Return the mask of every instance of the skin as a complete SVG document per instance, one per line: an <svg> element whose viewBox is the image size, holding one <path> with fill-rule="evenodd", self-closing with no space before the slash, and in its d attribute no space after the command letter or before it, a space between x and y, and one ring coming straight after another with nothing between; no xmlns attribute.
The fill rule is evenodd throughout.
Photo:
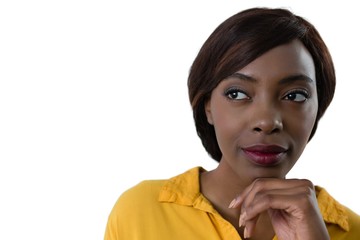
<svg viewBox="0 0 360 240"><path fill-rule="evenodd" d="M214 126L218 143L223 155L218 167L211 171L202 173L200 181L202 193L212 202L217 211L235 227L243 238L260 239L272 239L275 233L279 239L330 239L318 208L314 187L310 180L292 179L286 179L286 175L292 168L304 150L315 122L318 108L316 85L315 69L312 57L300 41L295 40L290 43L275 47L229 77L221 81L213 91L205 109L208 122ZM275 163L262 165L256 162L246 153L245 149L252 146L268 146L271 145L281 146L284 151L279 154Z"/></svg>

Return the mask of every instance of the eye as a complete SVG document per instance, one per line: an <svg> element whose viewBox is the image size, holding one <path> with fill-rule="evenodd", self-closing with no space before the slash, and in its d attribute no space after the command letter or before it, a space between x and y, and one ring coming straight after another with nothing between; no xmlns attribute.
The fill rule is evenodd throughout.
<svg viewBox="0 0 360 240"><path fill-rule="evenodd" d="M309 100L309 94L304 90L296 90L287 94L284 98L286 100L297 102L305 102L308 98Z"/></svg>
<svg viewBox="0 0 360 240"><path fill-rule="evenodd" d="M249 99L249 98L246 93L245 94L242 90L235 88L231 88L225 91L225 96L232 100L240 100Z"/></svg>

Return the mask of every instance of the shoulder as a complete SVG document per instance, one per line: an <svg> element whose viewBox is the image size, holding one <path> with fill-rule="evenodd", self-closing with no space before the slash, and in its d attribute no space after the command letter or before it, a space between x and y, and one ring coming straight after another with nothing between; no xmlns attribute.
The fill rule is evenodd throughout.
<svg viewBox="0 0 360 240"><path fill-rule="evenodd" d="M116 212L117 214L121 213L125 214L129 212L133 214L136 209L139 209L140 205L143 208L149 205L157 204L158 200L159 193L166 180L146 180L141 182L135 186L127 190L123 193L121 195L118 199L116 203L112 212Z"/></svg>
<svg viewBox="0 0 360 240"><path fill-rule="evenodd" d="M161 188L164 183L164 180L147 180L142 182L122 193L118 199L110 212L106 226L105 238L106 240L115 239L134 239L132 234L143 231L142 227L146 226L145 221L152 215L151 212L158 207L158 196Z"/></svg>
<svg viewBox="0 0 360 240"><path fill-rule="evenodd" d="M199 175L200 167L196 167L169 179L155 180L146 180L123 192L116 202L110 214L109 219L135 219L137 216L146 214L150 215L157 214L161 214L164 210L166 204L160 204L167 202L167 203L174 202L184 204L184 202L191 204L199 194Z"/></svg>
<svg viewBox="0 0 360 240"><path fill-rule="evenodd" d="M158 193L162 186L167 180L144 180L133 187L124 192L120 197L121 198L125 198L140 197L146 195L148 196L149 194L152 195Z"/></svg>

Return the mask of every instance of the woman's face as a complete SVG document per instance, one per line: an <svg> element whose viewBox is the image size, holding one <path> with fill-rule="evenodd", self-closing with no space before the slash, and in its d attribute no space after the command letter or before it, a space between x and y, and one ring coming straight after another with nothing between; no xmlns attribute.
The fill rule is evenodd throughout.
<svg viewBox="0 0 360 240"><path fill-rule="evenodd" d="M208 122L214 126L218 143L222 153L220 164L227 164L238 176L247 177L253 179L260 177L271 177L284 178L297 161L306 145L315 122L318 108L314 62L310 54L300 41L296 40L290 43L273 48L246 66L227 78L221 81L213 91L210 99L206 105L206 111Z"/></svg>

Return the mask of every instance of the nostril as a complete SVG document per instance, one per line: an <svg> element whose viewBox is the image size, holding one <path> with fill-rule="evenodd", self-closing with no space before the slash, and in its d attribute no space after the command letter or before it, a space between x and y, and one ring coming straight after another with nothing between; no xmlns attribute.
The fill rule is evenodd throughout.
<svg viewBox="0 0 360 240"><path fill-rule="evenodd" d="M259 132L263 131L260 129L262 128L257 127L256 128L255 126L254 131Z"/></svg>
<svg viewBox="0 0 360 240"><path fill-rule="evenodd" d="M273 128L268 128L254 127L253 130L255 132L261 133L262 132L267 134L271 134L280 132L280 128L274 126Z"/></svg>

